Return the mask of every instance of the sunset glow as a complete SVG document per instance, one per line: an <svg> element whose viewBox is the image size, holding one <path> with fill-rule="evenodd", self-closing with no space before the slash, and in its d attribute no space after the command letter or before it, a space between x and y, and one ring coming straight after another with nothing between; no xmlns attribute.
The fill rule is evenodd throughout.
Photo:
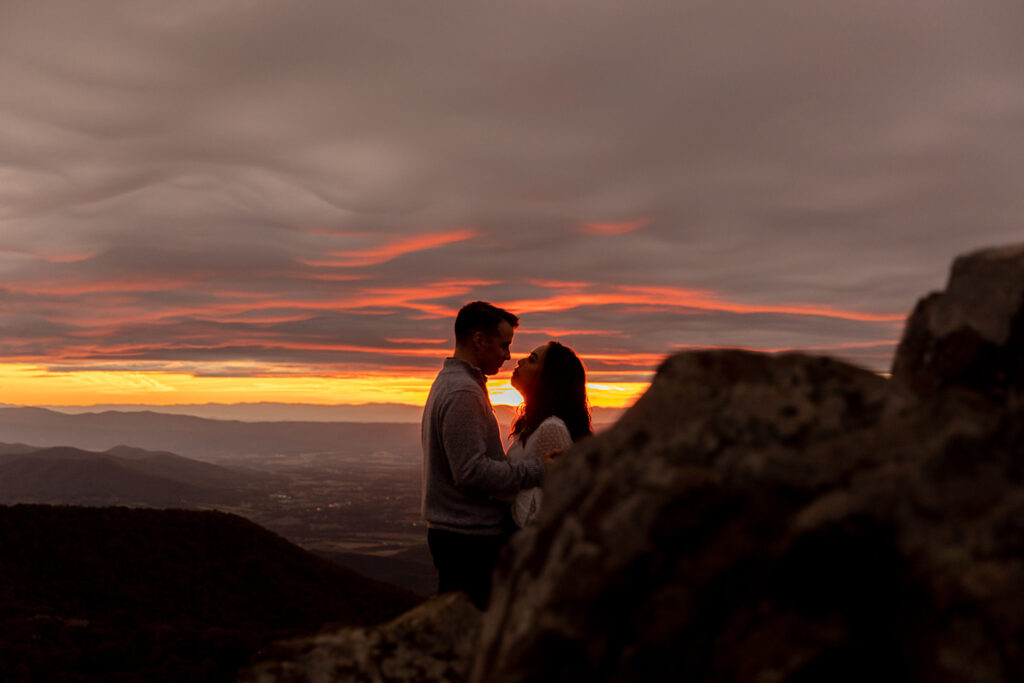
<svg viewBox="0 0 1024 683"><path fill-rule="evenodd" d="M55 405L136 404L155 406L196 403L240 403L258 401L324 405L378 403L403 403L421 406L433 379L432 375L412 376L404 374L353 374L345 376L198 377L187 373L107 371L48 372L36 365L0 365L0 381L4 389L4 402L25 405Z"/></svg>
<svg viewBox="0 0 1024 683"><path fill-rule="evenodd" d="M506 382L514 361L552 338L572 347L586 363L594 405L622 406L634 401L667 355L701 348L826 354L882 374L890 370L906 317L919 298L942 287L952 258L973 249L1019 241L1024 194L1020 187L1017 100L1024 69L1017 59L1016 5L986 2L983 12L943 3L923 22L917 4L896 0L884 10L855 3L743 4L744 22L720 4L656 4L641 10L614 3L460 3L437 11L372 2L356 11L342 3L120 5L54 1L4 4L0 50L0 402L22 405L169 404L214 402L419 403L453 344L453 317L468 300L492 301L521 317L508 363L490 385L495 402L519 403ZM366 40L385 30L394 40Z"/></svg>
<svg viewBox="0 0 1024 683"><path fill-rule="evenodd" d="M346 268L371 266L385 263L405 254L433 249L452 243L470 239L477 235L476 230L469 229L450 232L424 235L394 241L362 250L335 252L331 254L332 260L307 262L307 265L322 267L333 267Z"/></svg>
<svg viewBox="0 0 1024 683"><path fill-rule="evenodd" d="M293 283L281 291L265 291L256 280L246 289L202 268L176 275L142 274L130 279L93 276L89 270L62 277L50 274L13 279L8 288L11 313L28 322L42 303L49 309L47 325L30 325L20 337L5 342L3 373L6 402L30 405L82 405L124 402L147 405L187 403L259 401L326 405L376 403L422 404L434 374L452 350L451 325L461 301L488 297L485 291L529 291L533 296L496 301L522 317L513 350L514 361L489 385L494 402L517 406L521 397L506 383L515 359L546 340L557 339L573 347L591 372L590 398L595 407L624 407L636 400L667 353L689 349L734 347L766 352L806 349L821 353L856 353L868 361L884 358L896 344L895 330L904 316L821 305L741 302L721 293L670 286L617 285L584 279L530 278L523 281L451 276L413 284L380 284L376 278L333 279L327 289L299 276L309 268L318 271L323 265L293 265L282 270ZM692 320L703 326L716 316L764 316L790 325L804 319L863 324L871 339L809 339L803 345L783 344L768 336L758 345L745 334L726 344L722 339L685 334ZM378 248L344 253L346 267L374 267L419 250L443 250L481 238L476 231L455 231L392 241ZM684 335L649 344L650 334L662 334L667 320Z"/></svg>
<svg viewBox="0 0 1024 683"><path fill-rule="evenodd" d="M23 364L2 364L0 368L0 384L3 388L4 403L21 405L76 406L103 404L134 404L158 407L181 404L266 402L323 405L382 403L399 403L420 406L424 403L435 373L355 373L345 376L287 376L203 377L181 372L80 371L69 372L50 372L38 366ZM588 383L588 394L592 406L615 408L630 406L647 387L647 382L638 381L613 384ZM494 404L517 406L523 401L520 394L510 386L507 377L489 382L488 391ZM251 374L255 370L248 366L245 371Z"/></svg>
<svg viewBox="0 0 1024 683"><path fill-rule="evenodd" d="M140 276L130 280L102 278L76 284L73 278L32 278L11 284L12 312L22 308L24 320L43 299L51 309L49 327L7 343L2 372L6 402L29 405L77 405L128 403L159 406L186 403L259 401L324 405L378 403L422 404L437 368L451 352L451 325L460 301L476 298L487 288L529 289L534 296L496 302L522 316L513 351L514 360L488 385L494 402L517 406L521 398L507 383L515 358L551 338L572 345L591 372L590 397L594 407L628 407L644 391L654 371L668 353L695 348L742 348L766 352L806 349L821 353L858 353L866 359L884 358L895 345L895 329L904 316L817 305L743 303L709 291L663 286L612 285L586 280L530 279L524 284L472 277L447 277L410 286L381 285L361 278L332 281L346 292L269 292L214 284L219 278L185 274L181 276ZM796 345L724 343L711 338L647 345L642 330L620 325L624 317L674 319L683 331L692 317L767 315L781 320L820 319L867 324L879 334L871 340L838 339ZM419 237L367 251L347 253L351 266L374 266L415 250L438 249L478 237L472 230ZM166 289L192 301L150 305ZM394 329L385 322L401 312L408 322ZM584 321L597 310L596 324L567 324L563 321ZM90 306L67 306L63 301L77 297Z"/></svg>

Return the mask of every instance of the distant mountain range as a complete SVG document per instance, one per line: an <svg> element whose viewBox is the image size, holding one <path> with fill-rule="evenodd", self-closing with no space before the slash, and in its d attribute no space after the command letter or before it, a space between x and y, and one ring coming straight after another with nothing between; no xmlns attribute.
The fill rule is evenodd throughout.
<svg viewBox="0 0 1024 683"><path fill-rule="evenodd" d="M185 415L209 419L260 422L297 421L301 422L418 423L422 415L422 406L390 403L373 403L358 405L326 405L261 402L248 403L221 404L215 403L156 406L135 404L103 404L88 406L41 406L53 411L70 414L110 412L155 412L174 415ZM591 410L596 424L610 424L620 416L624 409L596 407ZM507 425L513 417L516 409L507 405L494 406L503 425ZM18 407L1 404L0 407Z"/></svg>
<svg viewBox="0 0 1024 683"><path fill-rule="evenodd" d="M103 452L93 452L71 447L38 448L21 444L0 444L0 503L46 503L88 505L130 505L154 507L192 507L202 505L231 505L239 503L247 495L266 494L266 489L278 479L270 474L228 468L187 458L168 452L156 452L120 445Z"/></svg>
<svg viewBox="0 0 1024 683"><path fill-rule="evenodd" d="M338 422L304 421L245 422L240 420L217 420L185 415L174 415L146 410L130 412L112 411L71 414L35 407L0 407L0 441L10 443L30 443L42 446L68 446L102 452L120 444L129 443L145 449L178 453L191 457L209 460L247 456L310 454L329 452L360 456L378 451L417 458L421 456L419 418L411 422ZM508 406L495 406L499 424L506 433L516 411ZM599 429L608 423L599 420L604 413L595 412L595 426Z"/></svg>
<svg viewBox="0 0 1024 683"><path fill-rule="evenodd" d="M103 452L95 452L69 447L40 448L23 444L0 444L0 505L32 504L166 508L202 508L261 509L260 501L275 491L290 490L288 476L221 466L191 459L167 452L156 452L125 446L118 446ZM316 554L363 574L404 588L418 595L430 595L436 588L436 577L429 554L424 546L387 556L337 552L320 552Z"/></svg>
<svg viewBox="0 0 1024 683"><path fill-rule="evenodd" d="M211 460L230 457L329 452L336 453L350 452L357 455L381 451L420 457L419 423L268 422L247 422L209 419L152 412L107 412L72 415L40 408L24 407L0 407L0 441L11 443L28 443L43 446L69 446L96 451L104 451L120 444L129 443L148 450L169 451L190 457Z"/></svg>
<svg viewBox="0 0 1024 683"><path fill-rule="evenodd" d="M92 413L112 411L121 412L158 412L163 414L186 415L210 419L256 422L270 421L331 422L358 422L362 423L381 422L419 422L422 414L422 406L388 403L375 403L359 405L327 405L256 402L231 404L186 404L159 406L132 404L109 404L86 406L41 406L55 411L70 414Z"/></svg>
<svg viewBox="0 0 1024 683"><path fill-rule="evenodd" d="M366 625L389 619L420 602L417 597L396 587L369 579L309 553L242 518L218 512L22 505L0 508L0 615L0 670L3 680L115 681L234 681L236 671L273 640L317 631L324 623Z"/></svg>

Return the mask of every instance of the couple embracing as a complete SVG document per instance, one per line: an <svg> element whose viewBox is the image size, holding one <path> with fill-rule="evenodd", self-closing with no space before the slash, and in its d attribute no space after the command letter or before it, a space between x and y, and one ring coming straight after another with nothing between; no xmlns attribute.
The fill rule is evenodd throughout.
<svg viewBox="0 0 1024 683"><path fill-rule="evenodd" d="M506 453L486 387L486 377L497 373L509 356L518 317L487 302L476 301L463 306L455 320L455 350L434 381L425 406L422 423L422 442L424 455L422 513L428 524L428 543L438 575L438 593L463 589L480 609L487 607L492 573L502 547L516 527L532 523L542 502L541 487L556 454L592 431L586 394L584 366L571 349L553 341L539 347L518 362L511 383L524 397L524 409L512 425L512 442Z"/></svg>

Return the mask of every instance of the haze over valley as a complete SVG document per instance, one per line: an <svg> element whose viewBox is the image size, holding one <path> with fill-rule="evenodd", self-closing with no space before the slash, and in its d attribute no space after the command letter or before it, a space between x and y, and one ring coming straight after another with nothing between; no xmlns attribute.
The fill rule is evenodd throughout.
<svg viewBox="0 0 1024 683"><path fill-rule="evenodd" d="M0 503L31 503L140 506L164 508L215 509L237 513L309 550L343 559L357 570L371 571L421 595L431 592L434 571L425 549L425 532L419 519L420 460L417 424L271 423L245 423L150 413L113 413L69 415L33 408L1 408L0 423Z"/></svg>
<svg viewBox="0 0 1024 683"><path fill-rule="evenodd" d="M436 578L425 542L425 526L420 517L421 458L419 408L391 406L390 410L406 419L393 422L262 421L218 420L146 410L92 411L71 414L43 408L0 407L0 504L24 503L134 506L160 508L213 509L239 514L313 552L362 573L426 596L434 591ZM251 416L268 412L274 405L213 406L212 410ZM516 411L500 404L495 410L505 436ZM613 417L618 411L594 412L598 419ZM317 413L302 406L292 406L292 412ZM321 408L345 414L343 405ZM365 413L369 408L356 406L349 415Z"/></svg>

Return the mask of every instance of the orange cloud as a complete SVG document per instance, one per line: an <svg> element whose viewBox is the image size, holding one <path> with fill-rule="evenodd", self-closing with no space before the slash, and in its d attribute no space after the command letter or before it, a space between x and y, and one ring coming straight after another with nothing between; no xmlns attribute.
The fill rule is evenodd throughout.
<svg viewBox="0 0 1024 683"><path fill-rule="evenodd" d="M479 234L474 228L455 231L423 235L396 240L390 243L364 250L337 252L330 254L338 260L322 261L307 261L306 265L334 267L362 267L382 264L404 254L432 249L449 244L474 238Z"/></svg>
<svg viewBox="0 0 1024 683"><path fill-rule="evenodd" d="M533 279L528 281L530 284L545 288L556 289L582 289L592 286L595 283L583 281L567 281L545 280Z"/></svg>
<svg viewBox="0 0 1024 683"><path fill-rule="evenodd" d="M608 235L618 235L633 232L650 225L654 220L645 218L631 221L610 223L586 223L580 226L580 231L587 234L607 236Z"/></svg>
<svg viewBox="0 0 1024 683"><path fill-rule="evenodd" d="M256 332L234 339L219 339L207 343L208 334L178 335L178 339L184 339L189 341L159 344L105 344L101 346L85 343L64 345L59 351L50 351L46 357L47 362L100 357L125 357L158 356L159 352L180 351L207 351L238 348L283 350L292 351L322 351L413 358L444 358L449 352L443 348L397 348L310 341L306 342L280 338L278 334ZM38 356L8 354L4 359L21 361L40 360Z"/></svg>
<svg viewBox="0 0 1024 683"><path fill-rule="evenodd" d="M655 367L665 359L666 354L662 353L584 353L579 356L584 362L589 361L598 361L610 365L618 365L640 367Z"/></svg>
<svg viewBox="0 0 1024 683"><path fill-rule="evenodd" d="M448 353L446 349L426 348L403 348L377 347L345 344L329 343L303 342L284 340L275 340L272 344L272 348L301 351L317 351L350 352L376 355L423 358L444 358ZM239 340L239 342L209 345L202 345L194 348L204 349L213 348L228 348L240 344L252 344L251 340ZM188 348L181 345L175 345L168 348Z"/></svg>
<svg viewBox="0 0 1024 683"><path fill-rule="evenodd" d="M20 249L0 248L0 255L8 255L40 260L45 262L57 264L75 263L91 259L95 256L95 253L90 251L43 254Z"/></svg>
<svg viewBox="0 0 1024 683"><path fill-rule="evenodd" d="M859 342L849 342L826 345L805 346L793 347L784 347L759 350L768 353L803 352L828 352L858 349L868 349L882 347L896 347L899 343L899 339L891 339L887 340L882 340Z"/></svg>
<svg viewBox="0 0 1024 683"><path fill-rule="evenodd" d="M160 278L145 278L99 281L83 283L43 283L35 285L20 285L10 287L11 291L34 295L47 295L70 296L86 294L105 293L147 292L181 288L193 283L193 279L162 277Z"/></svg>
<svg viewBox="0 0 1024 683"><path fill-rule="evenodd" d="M50 263L60 263L64 264L71 263L76 263L89 260L96 255L92 252L69 252L61 254L41 255L38 257Z"/></svg>
<svg viewBox="0 0 1024 683"><path fill-rule="evenodd" d="M329 298L316 300L279 296L273 293L214 291L208 292L219 299L184 306L153 309L146 303L128 295L133 291L148 291L147 286L153 283L136 283L136 288L121 286L114 282L102 283L90 288L88 293L105 295L101 304L97 303L87 309L70 309L62 319L67 322L76 322L93 327L99 325L136 324L186 317L223 322L250 322L245 319L239 320L238 316L258 315L260 311L279 309L297 311L279 319L301 319L300 311L340 311L357 314L373 312L365 309L384 309L405 308L419 311L424 319L455 316L457 309L433 303L432 300L468 295L474 288L493 285L494 281L472 280L446 280L414 286L367 288L341 298ZM67 290L46 290L51 294L69 294L75 287L70 285ZM270 321L278 319L278 315L268 315Z"/></svg>
<svg viewBox="0 0 1024 683"><path fill-rule="evenodd" d="M446 339L428 339L406 338L387 338L385 341L396 344L445 344L450 341Z"/></svg>
<svg viewBox="0 0 1024 683"><path fill-rule="evenodd" d="M725 301L706 291L667 287L649 287L623 286L612 290L588 293L559 294L546 298L502 302L501 306L517 312L555 312L586 306L628 305L649 306L660 306L673 309L683 308L732 313L765 313L806 316L818 316L866 322L902 322L906 317L902 314L882 314L837 309L827 306L796 304L767 305L747 304Z"/></svg>
<svg viewBox="0 0 1024 683"><path fill-rule="evenodd" d="M585 329L557 328L534 328L520 327L518 331L519 335L526 334L533 334L549 336L553 338L573 336L619 336L623 334L623 330Z"/></svg>
<svg viewBox="0 0 1024 683"><path fill-rule="evenodd" d="M667 305L676 305L737 313L770 313L794 315L810 315L868 322L904 322L905 314L878 314L860 311L841 310L826 306L795 304L769 305L755 305L724 302L706 293L667 287L623 287L624 292L639 293L644 300ZM632 303L642 303L636 300Z"/></svg>
<svg viewBox="0 0 1024 683"><path fill-rule="evenodd" d="M330 273L315 273L304 276L310 279L317 280L338 282L351 281L356 281L366 279L365 275Z"/></svg>

